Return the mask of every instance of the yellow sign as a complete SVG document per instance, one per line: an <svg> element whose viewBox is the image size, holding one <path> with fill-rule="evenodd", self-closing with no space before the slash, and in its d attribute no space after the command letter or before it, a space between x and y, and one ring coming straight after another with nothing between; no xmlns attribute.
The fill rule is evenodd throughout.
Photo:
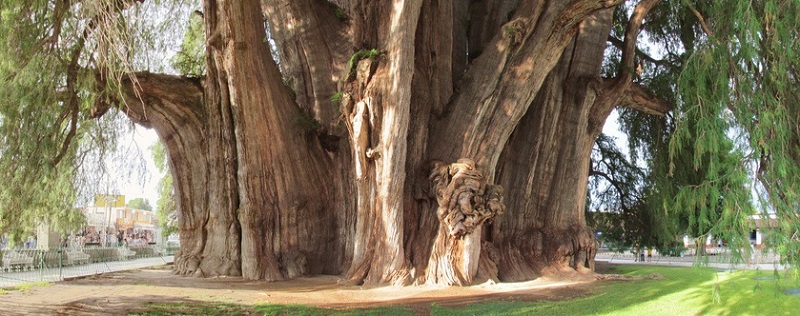
<svg viewBox="0 0 800 316"><path fill-rule="evenodd" d="M125 195L99 195L101 194L95 196L95 207L125 207Z"/></svg>

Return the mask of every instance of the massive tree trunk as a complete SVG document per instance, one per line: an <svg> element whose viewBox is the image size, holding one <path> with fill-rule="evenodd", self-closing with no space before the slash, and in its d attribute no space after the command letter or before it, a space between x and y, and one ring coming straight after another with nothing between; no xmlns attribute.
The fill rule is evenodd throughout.
<svg viewBox="0 0 800 316"><path fill-rule="evenodd" d="M498 168L499 183L508 189L510 196L518 197L509 201L508 213L496 221L492 228L493 241L504 259L500 263L500 279L505 280L525 280L532 274L549 274L566 271L583 271L588 260L594 259L586 254L594 248L593 237L586 226L584 215L589 161L592 146L611 108L593 108L601 83L599 76L605 41L611 25L611 10L606 10L585 21L582 25L580 33L564 52L558 65L549 75L544 85L506 146Z"/></svg>
<svg viewBox="0 0 800 316"><path fill-rule="evenodd" d="M176 272L203 276L241 275L249 279L279 280L306 274L342 274L354 283L426 283L466 285L488 279L525 280L544 274L579 271L592 260L593 240L583 217L589 155L594 138L614 105L627 103L658 114L667 111L639 101L649 100L642 90L631 86L629 75L603 81L599 76L612 8L623 1L428 1L264 0L204 1L207 71L201 87L196 79L140 73L138 86L128 83L128 115L138 122L154 127L166 142L177 187L182 243L176 262ZM268 39L274 40L277 50L271 55ZM632 25L633 42L639 25Z"/></svg>

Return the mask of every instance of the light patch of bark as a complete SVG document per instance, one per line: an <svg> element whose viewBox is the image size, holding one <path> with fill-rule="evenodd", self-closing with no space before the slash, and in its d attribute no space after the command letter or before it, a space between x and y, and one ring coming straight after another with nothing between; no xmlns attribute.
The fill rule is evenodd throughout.
<svg viewBox="0 0 800 316"><path fill-rule="evenodd" d="M503 213L505 206L503 202L503 190L501 185L486 184L486 177L476 167L474 162L470 159L463 158L452 164L435 163L430 177L434 184L438 205L437 214L440 221L448 227L448 234L455 239L470 234L485 222Z"/></svg>
<svg viewBox="0 0 800 316"><path fill-rule="evenodd" d="M441 162L434 162L430 177L438 203L437 216L440 222L440 227L432 251L427 273L427 284L468 285L472 284L482 263L484 272L483 279L495 279L497 275L490 275L491 271L496 273L496 264L485 261L490 258L481 258L482 228L484 223L503 213L505 206L503 202L503 190L499 185L487 184L485 175L476 168L474 161L465 158L449 165Z"/></svg>

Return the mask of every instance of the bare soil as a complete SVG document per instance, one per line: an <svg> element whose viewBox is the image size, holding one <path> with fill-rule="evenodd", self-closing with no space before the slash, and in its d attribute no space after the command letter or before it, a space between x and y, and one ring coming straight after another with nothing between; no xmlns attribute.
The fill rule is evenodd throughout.
<svg viewBox="0 0 800 316"><path fill-rule="evenodd" d="M420 315L428 315L432 302L442 306L457 306L486 301L516 301L565 300L590 294L594 281L554 280L542 278L527 282L494 284L490 283L466 287L413 286L407 287L379 286L375 287L347 285L338 276L319 276L272 283L249 281L234 277L226 277L203 279L173 275L169 269L143 269L94 276L61 282L45 286L37 286L24 290L14 290L0 296L0 315L123 315L144 309L144 304L152 302L214 302L231 304L252 305L260 303L281 304L302 304L327 308L346 309L386 306L407 306Z"/></svg>

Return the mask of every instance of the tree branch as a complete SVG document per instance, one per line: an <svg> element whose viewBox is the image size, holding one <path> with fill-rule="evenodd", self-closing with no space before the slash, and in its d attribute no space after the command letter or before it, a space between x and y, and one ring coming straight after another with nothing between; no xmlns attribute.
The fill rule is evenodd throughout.
<svg viewBox="0 0 800 316"><path fill-rule="evenodd" d="M652 57L640 49L636 48L635 54L642 59L654 64L660 66L675 68L676 66L668 61L661 59L663 60L656 59ZM624 42L621 40L610 35L609 36L607 41L616 47L621 50L624 48Z"/></svg>
<svg viewBox="0 0 800 316"><path fill-rule="evenodd" d="M608 114L613 108L616 105L620 102L637 106L637 102L632 102L625 100L631 92L638 98L643 95L637 88L632 88L634 76L634 64L636 52L636 43L641 27L643 19L651 9L662 0L642 0L637 4L626 28L622 56L621 69L616 78L611 81L604 82L603 88L599 94L597 99L592 107L592 116L590 119L590 125L599 131ZM660 111L654 111L662 108L658 107L643 106L642 109L651 113L660 113ZM652 98L643 98L637 101L646 101Z"/></svg>
<svg viewBox="0 0 800 316"><path fill-rule="evenodd" d="M123 100L119 106L121 111L136 123L146 127L156 127L170 120L178 119L182 121L199 120L205 115L202 107L203 101L203 88L200 78L179 76L146 72L139 72L128 75L120 84L123 90Z"/></svg>
<svg viewBox="0 0 800 316"><path fill-rule="evenodd" d="M623 90L625 85L629 84L632 80L634 76L634 64L635 60L637 39L640 32L643 19L651 9L662 0L643 0L637 4L626 28L624 40L624 45L622 49L622 63L621 70L618 76L618 81L617 85L621 85L620 90Z"/></svg>
<svg viewBox="0 0 800 316"><path fill-rule="evenodd" d="M637 84L631 84L625 92L619 97L618 104L650 115L663 116L667 114L673 107L673 105L655 96L643 87Z"/></svg>
<svg viewBox="0 0 800 316"><path fill-rule="evenodd" d="M706 22L702 14L698 11L696 9L692 4L687 1L684 1L687 5L689 9L698 19L704 32L710 37L713 37L713 33L706 23Z"/></svg>
<svg viewBox="0 0 800 316"><path fill-rule="evenodd" d="M539 7L533 2L521 2L510 22L506 23L479 57L474 60L460 81L460 89L453 96L443 115L449 118L435 122L438 135L451 135L451 137L433 137L431 157L451 162L462 157L476 157L477 164L490 169L494 167L500 154L500 147L482 145L487 144L505 143L541 88L546 76L541 74L549 72L558 62L566 47L578 32L580 23L595 12L612 7L623 1L556 1ZM451 146L452 135L460 135L456 146ZM446 146L436 142L448 142Z"/></svg>

